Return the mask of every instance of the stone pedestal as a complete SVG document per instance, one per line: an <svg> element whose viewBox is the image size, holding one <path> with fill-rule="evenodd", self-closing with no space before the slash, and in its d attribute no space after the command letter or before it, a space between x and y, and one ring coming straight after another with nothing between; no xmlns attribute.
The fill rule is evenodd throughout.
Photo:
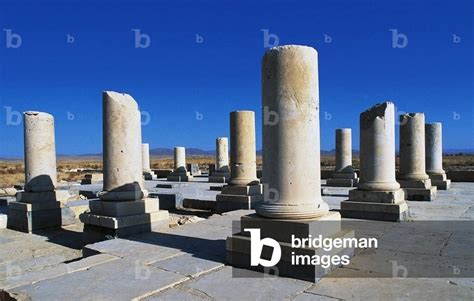
<svg viewBox="0 0 474 301"><path fill-rule="evenodd" d="M424 201L430 201L435 199L436 195L436 187L431 185L431 181L429 177L426 173L425 156L425 118L423 113L409 113L400 115L400 171L398 175L398 181L405 192L407 200Z"/></svg>
<svg viewBox="0 0 474 301"><path fill-rule="evenodd" d="M103 191L99 193L100 201L91 202L90 211L80 215L80 219L84 224L85 241L90 242L102 240L108 237L121 237L168 227L168 212L159 210L158 198L147 199L148 191L144 188L143 175L141 132L140 114L137 103L130 95L108 91L103 93L104 151L103 150L104 180Z"/></svg>
<svg viewBox="0 0 474 301"><path fill-rule="evenodd" d="M61 207L60 198L55 190L57 181L54 124L54 119L52 115L41 112L28 111L24 113L24 142L25 164L25 183L24 192L18 192L16 196L16 202L9 202L9 209L7 227L11 229L29 233L44 229L61 227Z"/></svg>
<svg viewBox="0 0 474 301"><path fill-rule="evenodd" d="M342 187L353 187L357 186L359 180L356 173L354 171L352 165L352 157L351 128L345 128L341 129L336 129L336 164L335 169L332 174L332 178L327 179L326 184L327 186Z"/></svg>
<svg viewBox="0 0 474 301"><path fill-rule="evenodd" d="M230 113L231 145L231 173L229 181L229 185L223 188L221 193L216 196L216 207L218 212L222 212L243 209L254 209L257 203L263 199L262 190L260 183L256 175L256 153L255 130L255 115L253 111L236 111ZM213 175L217 173L217 165L216 170ZM221 164L224 164L221 160Z"/></svg>
<svg viewBox="0 0 474 301"><path fill-rule="evenodd" d="M341 202L341 213L343 217L387 221L397 221L405 220L408 215L408 209L405 199L405 194L396 181L395 176L395 111L393 103L385 102L374 106L360 115L360 180L357 189L349 191L349 199L345 201Z"/></svg>
<svg viewBox="0 0 474 301"><path fill-rule="evenodd" d="M426 171L431 181L432 186L436 186L440 190L449 190L451 182L447 177L442 165L442 123L432 123L430 124L425 124L425 135Z"/></svg>
<svg viewBox="0 0 474 301"><path fill-rule="evenodd" d="M167 175L167 180L169 181L186 182L192 179L193 177L187 169L186 166L186 161L185 148L183 147L175 147L174 150L174 164L175 164L173 172L168 176Z"/></svg>
<svg viewBox="0 0 474 301"><path fill-rule="evenodd" d="M271 238L276 241L281 249L282 256L276 266L269 268L280 275L310 281L316 281L339 265L333 265L325 269L318 265L305 264L301 265L293 265L291 254L322 255L353 255L354 250L350 248L333 249L332 252L325 252L321 249L291 247L291 236L308 239L309 235L337 238L353 237L353 231L341 231L340 214L336 212L329 212L328 205L321 199L320 168L319 107L318 69L317 54L314 48L303 46L282 46L270 49L263 58L262 76L263 94L263 167L264 201L256 207L256 214L241 217L241 232L228 238L226 243L227 261L237 267L264 271L263 266L250 266L250 240L248 228L259 229L262 238ZM261 258L269 258L275 250L272 248L262 249Z"/></svg>
<svg viewBox="0 0 474 301"><path fill-rule="evenodd" d="M220 137L216 139L216 162L215 169L212 175L209 175L209 182L214 183L225 183L229 180L230 176L229 162L228 151L228 141L227 137Z"/></svg>
<svg viewBox="0 0 474 301"><path fill-rule="evenodd" d="M155 174L151 169L150 164L149 145L148 143L143 143L142 146L142 163L143 175L145 180L153 180L157 178Z"/></svg>

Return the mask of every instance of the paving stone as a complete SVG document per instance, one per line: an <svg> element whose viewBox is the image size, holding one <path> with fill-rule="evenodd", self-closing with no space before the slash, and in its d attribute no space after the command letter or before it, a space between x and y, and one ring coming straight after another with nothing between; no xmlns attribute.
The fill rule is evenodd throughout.
<svg viewBox="0 0 474 301"><path fill-rule="evenodd" d="M306 292L298 295L293 299L291 300L296 301L331 301L340 300L335 298L324 296L311 293L306 293Z"/></svg>
<svg viewBox="0 0 474 301"><path fill-rule="evenodd" d="M166 271L153 267L144 265L138 262L123 259L119 259L92 267L89 269L67 274L63 276L45 280L36 283L14 288L7 291L10 295L17 296L34 300L128 300L148 296L184 281L188 278L178 274Z"/></svg>
<svg viewBox="0 0 474 301"><path fill-rule="evenodd" d="M204 254L186 254L173 257L165 260L161 260L154 263L151 265L168 271L174 272L190 277L196 277L202 274L224 266L224 256L209 256L209 254L202 253Z"/></svg>
<svg viewBox="0 0 474 301"><path fill-rule="evenodd" d="M177 300L182 301L209 300L213 300L203 292L190 288L171 288L161 293L143 299L143 301L153 301L157 300L164 301L175 301Z"/></svg>
<svg viewBox="0 0 474 301"><path fill-rule="evenodd" d="M261 278L261 274L255 272L247 271L245 272L256 277L244 278L232 278L232 267L225 266L224 268L183 284L183 286L193 288L205 293L212 298L218 300L281 300L290 298L310 287L308 282L282 277L273 277Z"/></svg>

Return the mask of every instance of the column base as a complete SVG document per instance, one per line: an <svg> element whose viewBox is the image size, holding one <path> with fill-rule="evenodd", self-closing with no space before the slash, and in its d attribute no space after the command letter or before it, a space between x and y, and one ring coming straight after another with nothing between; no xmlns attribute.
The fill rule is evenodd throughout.
<svg viewBox="0 0 474 301"><path fill-rule="evenodd" d="M340 265L330 265L324 268L320 265L310 263L311 259L304 262L300 265L296 264L295 256L310 258L335 255L352 257L354 254L354 248L334 248L330 251L325 251L321 248L311 248L306 246L293 248L291 240L292 236L300 239L309 237L316 238L320 235L323 237L340 238L354 238L354 231L348 230L342 231L340 222L341 218L339 213L335 212L329 212L321 217L313 219L297 220L289 220L269 219L253 214L241 217L241 232L228 237L226 241L226 254L227 262L234 267L264 272L268 270L279 276L287 277L314 282L318 281L332 270L336 269ZM262 238L271 238L277 241L280 246L282 256L280 260L274 267L266 268L260 266L250 266L250 233L243 230L249 228L256 229L260 229ZM271 259L273 252L273 248L268 247L262 249L262 254L259 254L262 259ZM243 273L242 277L246 277Z"/></svg>
<svg viewBox="0 0 474 301"><path fill-rule="evenodd" d="M426 189L422 188L402 188L405 192L406 198L407 200L416 201L432 201L436 198L437 192L437 187L435 186L430 186L432 187Z"/></svg>
<svg viewBox="0 0 474 301"><path fill-rule="evenodd" d="M136 201L115 202L111 201L101 201L95 200L90 202L90 212L82 213L79 217L84 224L84 242L91 243L107 239L107 238L124 237L144 232L157 231L169 228L169 212L164 210L159 210L159 200L156 198L147 198L147 199Z"/></svg>
<svg viewBox="0 0 474 301"><path fill-rule="evenodd" d="M414 188L429 189L431 186L431 181L430 179L420 180L409 180L397 179L398 184L399 183L401 188Z"/></svg>
<svg viewBox="0 0 474 301"><path fill-rule="evenodd" d="M147 180L153 180L157 178L154 172L152 171L150 172L143 172L144 179Z"/></svg>
<svg viewBox="0 0 474 301"><path fill-rule="evenodd" d="M193 179L193 176L189 173L191 172L174 172L167 176L167 181L186 182L187 182Z"/></svg>
<svg viewBox="0 0 474 301"><path fill-rule="evenodd" d="M407 220L409 211L407 204L405 201L405 192L401 189L394 191L366 191L357 189L349 191L349 200L343 201L341 203L341 215L345 218L351 218L373 220L398 222Z"/></svg>
<svg viewBox="0 0 474 301"><path fill-rule="evenodd" d="M428 174L431 180L431 184L432 186L436 186L438 190L450 190L451 180L447 179L447 177L445 173L443 174Z"/></svg>
<svg viewBox="0 0 474 301"><path fill-rule="evenodd" d="M219 213L242 209L254 209L263 199L263 187L262 183L257 185L249 185L245 186L237 185L228 185L223 187L221 193L216 196L216 211Z"/></svg>
<svg viewBox="0 0 474 301"><path fill-rule="evenodd" d="M359 180L358 178L351 179L335 178L331 178L326 180L326 186L339 187L357 187Z"/></svg>
<svg viewBox="0 0 474 301"><path fill-rule="evenodd" d="M33 233L38 230L53 229L61 228L62 223L61 204L60 200L64 197L64 191L52 191L50 192L18 192L16 198L17 200L9 203L8 208L7 228L27 233Z"/></svg>
<svg viewBox="0 0 474 301"><path fill-rule="evenodd" d="M227 183L230 177L230 174L228 173L224 173L214 172L213 174L208 177L208 182L211 183Z"/></svg>

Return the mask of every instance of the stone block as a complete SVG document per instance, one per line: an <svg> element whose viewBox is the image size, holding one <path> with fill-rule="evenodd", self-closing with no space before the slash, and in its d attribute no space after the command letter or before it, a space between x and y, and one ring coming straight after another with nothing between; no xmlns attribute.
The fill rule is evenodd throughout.
<svg viewBox="0 0 474 301"><path fill-rule="evenodd" d="M316 237L320 234L323 236L330 236L335 233L341 231L341 216L339 212L329 212L322 217L310 219L288 220L272 219L261 217L257 214L253 214L242 216L240 222L240 235L245 236L250 236L249 232L244 231L245 228L257 228L261 230L261 237L269 237L281 242L291 243L292 234L297 238L308 238L309 236Z"/></svg>
<svg viewBox="0 0 474 301"><path fill-rule="evenodd" d="M201 173L199 166L199 164L193 163L188 163L187 165L187 169L191 175L200 175Z"/></svg>
<svg viewBox="0 0 474 301"><path fill-rule="evenodd" d="M339 187L357 187L358 182L358 178L354 179L345 179L341 178L337 179L336 178L326 179L326 186Z"/></svg>
<svg viewBox="0 0 474 301"><path fill-rule="evenodd" d="M438 187L436 188L439 190L449 190L451 185L451 180L448 179L443 181L437 180L431 180L432 186Z"/></svg>
<svg viewBox="0 0 474 301"><path fill-rule="evenodd" d="M62 223L61 210L59 202L52 202L47 204L47 206L42 205L38 208L37 204L30 204L18 202L11 202L9 205L7 225L7 228L27 233L32 233L38 230L52 229L61 227Z"/></svg>
<svg viewBox="0 0 474 301"><path fill-rule="evenodd" d="M263 192L263 187L262 183L257 185L248 185L244 186L238 185L226 185L222 190L222 194L235 195L255 195L262 194Z"/></svg>
<svg viewBox="0 0 474 301"><path fill-rule="evenodd" d="M165 188L172 189L186 187L190 184L186 183L168 183L164 184L160 183L155 186L157 188Z"/></svg>
<svg viewBox="0 0 474 301"><path fill-rule="evenodd" d="M156 174L155 176L154 172L144 172L143 175L145 180L152 180L156 179Z"/></svg>
<svg viewBox="0 0 474 301"><path fill-rule="evenodd" d="M387 221L398 222L402 221L407 220L409 214L408 209L407 203L403 201L395 204L391 203L362 202L351 200L341 201L341 210L340 212L343 218L351 218L373 220Z"/></svg>
<svg viewBox="0 0 474 301"><path fill-rule="evenodd" d="M54 190L56 191L40 192L29 192L21 191L17 193L16 198L17 202L28 203L40 203L60 201L65 201L69 199L71 194L66 190Z"/></svg>
<svg viewBox="0 0 474 301"><path fill-rule="evenodd" d="M208 177L208 182L211 183L226 183L226 176L221 175L214 173L213 175Z"/></svg>
<svg viewBox="0 0 474 301"><path fill-rule="evenodd" d="M405 200L405 195L403 190L401 189L394 191L369 191L363 190L355 189L349 191L349 201L359 202L382 203L394 204L402 202Z"/></svg>
<svg viewBox="0 0 474 301"><path fill-rule="evenodd" d="M193 179L193 176L188 174L190 173L188 172L189 173L175 174L171 174L168 176L167 177L167 181L183 182L187 182Z"/></svg>
<svg viewBox="0 0 474 301"><path fill-rule="evenodd" d="M137 215L145 213L151 213L159 210L159 198L147 198L142 200L134 201L115 202L96 200L91 200L89 203L90 212L93 214L106 216L117 217L132 215Z"/></svg>
<svg viewBox="0 0 474 301"><path fill-rule="evenodd" d="M253 195L249 196L243 195L217 194L216 197L216 211L219 213L236 210L243 209L254 209L263 199L263 195Z"/></svg>
<svg viewBox="0 0 474 301"><path fill-rule="evenodd" d="M208 188L212 191L222 191L222 190L224 186L211 186Z"/></svg>
<svg viewBox="0 0 474 301"><path fill-rule="evenodd" d="M397 179L397 181L400 185L401 188L416 188L429 189L431 186L431 181L430 179L422 180L409 180Z"/></svg>
<svg viewBox="0 0 474 301"><path fill-rule="evenodd" d="M281 248L281 258L275 267L268 269L275 272L280 276L288 277L313 282L317 282L331 271L341 265L334 265L324 268L320 265L305 264L303 265L296 265L292 263L292 255L298 256L301 255L310 257L315 256L322 256L347 255L351 258L354 254L354 248L334 248L330 251L326 251L322 248L293 248L291 243L283 242L278 242ZM261 266L250 266L250 237L248 237L238 234L227 238L226 243L226 254L227 262L234 267L241 268L263 272L266 270ZM354 238L354 231L348 230L343 230L326 237L339 238ZM272 248L263 248L261 258L271 258L273 250Z"/></svg>
<svg viewBox="0 0 474 301"><path fill-rule="evenodd" d="M116 229L128 227L143 224L148 224L160 221L169 219L169 215L168 211L161 210L153 212L131 215L114 217L110 216L99 215L87 212L80 215L80 219L84 224L88 224L102 227L107 228Z"/></svg>
<svg viewBox="0 0 474 301"><path fill-rule="evenodd" d="M8 215L6 214L0 213L0 229L5 229L7 227L7 223Z"/></svg>
<svg viewBox="0 0 474 301"><path fill-rule="evenodd" d="M172 169L153 169L153 171L157 177L158 178L165 178L170 175L173 171Z"/></svg>
<svg viewBox="0 0 474 301"><path fill-rule="evenodd" d="M432 186L426 189L422 188L403 188L407 200L418 201L432 201L436 198L437 192L437 188L436 186Z"/></svg>

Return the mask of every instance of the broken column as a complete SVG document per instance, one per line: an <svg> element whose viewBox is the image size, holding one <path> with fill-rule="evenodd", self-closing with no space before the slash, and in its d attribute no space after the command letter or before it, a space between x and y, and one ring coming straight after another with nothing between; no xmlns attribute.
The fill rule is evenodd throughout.
<svg viewBox="0 0 474 301"><path fill-rule="evenodd" d="M185 147L175 147L174 150L174 169L172 173L168 176L167 175L167 180L169 181L186 182L192 179L193 177L187 169L186 166L186 162Z"/></svg>
<svg viewBox="0 0 474 301"><path fill-rule="evenodd" d="M343 217L374 220L395 221L405 220L407 216L407 205L404 192L396 181L395 166L395 113L394 104L390 102L384 102L375 106L360 114L360 179L357 189L349 191L349 200L341 201L341 213Z"/></svg>
<svg viewBox="0 0 474 301"><path fill-rule="evenodd" d="M263 108L263 165L264 201L256 207L256 213L241 217L241 232L228 238L226 245L228 263L236 267L249 269L264 270L263 266L250 266L251 237L247 229L259 229L261 238L271 238L277 241L281 249L281 259L270 269L279 275L311 281L316 281L337 266L332 266L326 269L310 264L298 266L292 264L292 254L327 255L323 250L304 247L292 247L292 236L300 239L320 236L337 238L344 237L353 237L353 231L341 231L341 218L338 212L329 212L328 206L321 197L320 181L319 95L317 53L314 48L303 46L283 46L273 48L266 52L262 62ZM353 255L353 248L336 248L331 251L331 255Z"/></svg>
<svg viewBox="0 0 474 301"><path fill-rule="evenodd" d="M147 143L143 143L142 146L142 165L143 175L145 180L151 180L156 179L156 176L152 170L151 171L150 163L149 144Z"/></svg>
<svg viewBox="0 0 474 301"><path fill-rule="evenodd" d="M216 196L217 206L217 211L222 212L241 209L252 209L263 198L262 191L262 186L257 178L256 169L256 151L255 128L255 113L252 111L236 111L230 113L230 128L231 134L230 138L231 148L231 172L228 186L223 187L222 192Z"/></svg>
<svg viewBox="0 0 474 301"><path fill-rule="evenodd" d="M228 141L227 137L218 137L216 140L216 162L215 169L212 175L209 176L209 182L216 183L226 183L230 176L229 162L228 147Z"/></svg>
<svg viewBox="0 0 474 301"><path fill-rule="evenodd" d="M169 215L167 211L159 210L159 200L155 198L147 198L149 192L144 188L142 157L141 128L140 113L137 102L128 94L106 91L103 95L103 168L104 176L103 191L99 193L100 200L93 200L89 202L90 211L80 215L80 219L84 224L84 233L87 241L103 240L106 236L123 237L138 233L167 228Z"/></svg>
<svg viewBox="0 0 474 301"><path fill-rule="evenodd" d="M436 197L437 188L431 185L431 181L426 172L425 157L425 118L423 113L409 113L400 115L400 170L398 176L398 181L405 192L405 196L407 200L431 201Z"/></svg>
<svg viewBox="0 0 474 301"><path fill-rule="evenodd" d="M336 164L335 169L332 174L332 178L326 180L327 186L342 187L352 187L357 186L358 180L357 173L354 172L352 165L352 147L351 128L343 128L341 129L336 129L336 148L335 152Z"/></svg>
<svg viewBox="0 0 474 301"><path fill-rule="evenodd" d="M442 160L443 160L442 153L442 123L432 123L430 124L425 124L425 143L426 153L426 171L428 175L431 180L431 184L436 187L440 190L447 190L450 188L451 180L447 179L446 173L443 169Z"/></svg>
<svg viewBox="0 0 474 301"><path fill-rule="evenodd" d="M17 193L15 202L9 202L7 227L14 230L30 233L43 229L61 227L61 205L60 201L62 197L68 191L55 191L57 182L54 119L52 115L42 112L28 111L23 114L24 128L25 184L24 190Z"/></svg>

